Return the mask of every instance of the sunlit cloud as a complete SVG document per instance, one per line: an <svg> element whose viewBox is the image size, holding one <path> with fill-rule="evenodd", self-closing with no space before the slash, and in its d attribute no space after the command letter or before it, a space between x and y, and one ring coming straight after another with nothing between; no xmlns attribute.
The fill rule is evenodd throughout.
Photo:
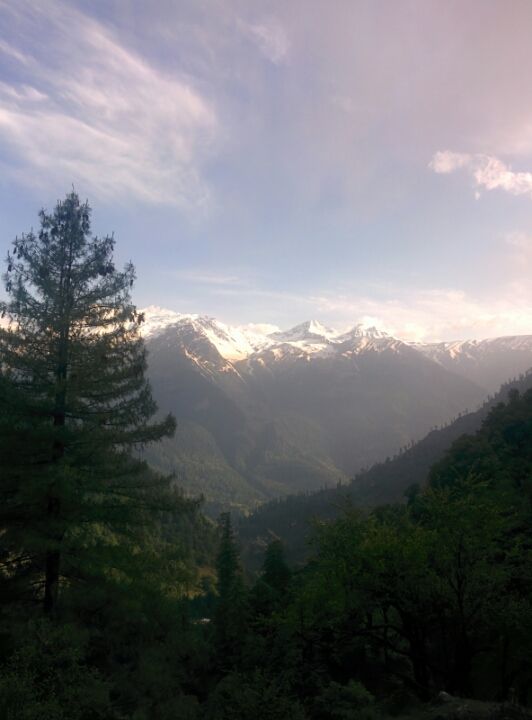
<svg viewBox="0 0 532 720"><path fill-rule="evenodd" d="M314 298L316 310L321 316L360 320L366 323L370 320L372 324L404 340L419 341L434 341L455 339L482 338L516 334L532 334L532 296L518 296L510 286L499 298L487 301L483 298L478 298L461 291L450 289L428 289L408 292L400 291L388 299L377 299L366 296L339 296L325 295Z"/></svg>
<svg viewBox="0 0 532 720"><path fill-rule="evenodd" d="M446 150L436 152L428 166L437 174L448 174L460 169L465 168L471 176L474 186L478 189L492 190L499 189L516 196L526 195L532 198L532 172L514 171L500 159L492 156L481 154L470 154L458 153Z"/></svg>
<svg viewBox="0 0 532 720"><path fill-rule="evenodd" d="M19 64L19 72L0 84L0 144L10 149L8 172L22 183L63 190L72 184L94 197L107 200L125 199L174 205L185 209L204 208L209 202L209 189L202 176L202 163L216 135L217 120L214 108L187 80L160 71L121 43L109 29L68 5L53 1L42 5L22 1L7 8L0 6L0 16L14 15L17 23L17 37L30 45L35 21L39 21L39 33L49 37L46 54L34 57L15 48L5 40L0 40L0 51Z"/></svg>

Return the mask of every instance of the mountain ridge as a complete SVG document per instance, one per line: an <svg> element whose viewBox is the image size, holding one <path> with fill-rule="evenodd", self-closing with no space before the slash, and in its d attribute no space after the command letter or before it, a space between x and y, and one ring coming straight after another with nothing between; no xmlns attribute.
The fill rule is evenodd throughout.
<svg viewBox="0 0 532 720"><path fill-rule="evenodd" d="M194 314L183 314L155 306L149 306L141 311L145 319L141 332L146 339L150 339L174 326L191 325L211 342L225 359L236 362L247 359L256 353L286 345L312 355L347 348L351 351L397 349L402 345L410 347L448 369L453 362L455 366L460 359L475 365L479 354L511 349L517 353L532 353L532 334L503 336L478 340L474 339L433 342L425 342L404 340L366 323L357 323L346 332L327 327L317 320L308 320L284 331L272 325L256 323L247 325L232 326L221 322L211 316ZM508 375L499 379L499 384L507 379Z"/></svg>
<svg viewBox="0 0 532 720"><path fill-rule="evenodd" d="M494 387L532 365L532 337L466 345L467 351L450 353L449 346L420 348L374 328L357 324L348 332L334 331L313 320L284 331L261 324L232 327L204 315L175 313L148 307L144 332L148 350L149 375L161 412L172 412L178 420L177 437L147 451L147 459L159 470L175 473L177 482L190 494L204 494L211 513L230 508L244 513L272 498L294 492L320 489L343 481L425 435L427 431L480 404Z"/></svg>

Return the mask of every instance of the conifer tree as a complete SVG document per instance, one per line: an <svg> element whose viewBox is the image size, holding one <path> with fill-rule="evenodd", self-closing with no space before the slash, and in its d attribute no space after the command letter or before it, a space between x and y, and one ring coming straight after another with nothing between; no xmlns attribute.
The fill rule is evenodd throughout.
<svg viewBox="0 0 532 720"><path fill-rule="evenodd" d="M291 572L286 562L285 557L284 547L281 541L277 539L269 543L266 550L263 566L262 580L268 584L279 596L283 595L287 591L291 576Z"/></svg>
<svg viewBox="0 0 532 720"><path fill-rule="evenodd" d="M246 629L246 598L238 552L229 513L223 513L220 518L220 544L216 562L218 596L215 615L215 628L218 657L218 664L224 669L230 668L237 662Z"/></svg>
<svg viewBox="0 0 532 720"><path fill-rule="evenodd" d="M9 300L0 306L8 325L0 330L0 526L3 532L0 574L10 580L22 579L22 586L37 595L49 615L56 609L61 578L85 578L97 570L98 561L116 545L116 533L126 533L153 498L154 487L161 485L130 452L133 448L174 433L174 418L150 423L156 408L146 376L146 353L139 329L142 318L132 303L130 293L136 275L131 262L120 272L113 263L114 237L93 237L90 228L91 208L72 192L49 213L40 212L40 230L17 237L8 256L4 281Z"/></svg>

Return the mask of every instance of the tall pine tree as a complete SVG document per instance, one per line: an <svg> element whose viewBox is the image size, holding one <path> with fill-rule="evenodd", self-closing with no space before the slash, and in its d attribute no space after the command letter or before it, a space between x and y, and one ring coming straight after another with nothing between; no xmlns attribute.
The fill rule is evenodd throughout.
<svg viewBox="0 0 532 720"><path fill-rule="evenodd" d="M106 567L106 572L113 572L113 549L118 544L117 537L128 533L154 499L162 480L151 475L143 464L131 456L131 449L172 434L176 425L172 417L152 423L156 408L146 377L146 353L139 329L142 318L131 302L130 291L136 275L131 263L118 271L113 263L114 238L92 236L90 229L90 207L72 192L49 213L40 211L40 230L15 238L4 278L9 300L0 306L8 325L0 330L0 525L3 534L0 572L6 585L41 601L47 614L55 613L61 581L87 580Z"/></svg>

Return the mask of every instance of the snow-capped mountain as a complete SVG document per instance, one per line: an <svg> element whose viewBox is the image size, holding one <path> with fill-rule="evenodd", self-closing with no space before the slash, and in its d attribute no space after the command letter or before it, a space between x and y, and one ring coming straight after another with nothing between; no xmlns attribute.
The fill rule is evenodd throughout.
<svg viewBox="0 0 532 720"><path fill-rule="evenodd" d="M186 318L195 319L198 315L191 315L181 314L171 310L152 305L141 310L144 320L141 327L143 336L146 338L151 337L171 326Z"/></svg>
<svg viewBox="0 0 532 720"><path fill-rule="evenodd" d="M298 325L288 330L273 332L268 335L268 339L273 343L296 343L300 346L307 345L311 348L317 344L325 344L335 339L339 334L338 332L326 327L318 321L312 320Z"/></svg>
<svg viewBox="0 0 532 720"><path fill-rule="evenodd" d="M412 345L427 357L444 367L483 386L490 392L495 391L503 381L520 376L532 366L532 334L522 336L510 336L481 340L472 340L423 344L417 343Z"/></svg>
<svg viewBox="0 0 532 720"><path fill-rule="evenodd" d="M142 311L145 318L142 328L142 333L146 339L152 339L172 328L176 336L192 332L212 344L223 358L232 361L242 360L268 343L268 336L256 328L244 327L232 327L207 316L201 316L193 314L186 315L163 309L154 306L150 306Z"/></svg>
<svg viewBox="0 0 532 720"><path fill-rule="evenodd" d="M268 325L229 326L211 317L192 314L181 314L153 306L142 310L145 318L141 331L146 339L152 339L171 330L177 337L192 333L210 343L226 361L237 362L249 358L256 353L270 352L271 356L278 359L287 355L327 355L332 352L343 353L358 353L366 351L405 350L407 344L374 327L366 327L359 323L345 333L327 327L315 320L305 322L283 331Z"/></svg>
<svg viewBox="0 0 532 720"><path fill-rule="evenodd" d="M145 320L142 331L147 340L173 329L176 337L194 335L214 347L221 357L233 363L266 354L272 359L311 356L316 358L333 354L354 355L369 352L407 352L409 347L442 366L467 378L491 391L510 377L520 374L532 366L532 335L502 337L493 339L456 341L435 343L406 342L375 327L368 327L359 323L347 331L342 332L328 327L316 320L307 321L287 330L281 330L270 325L229 326L211 317L192 314L183 314L153 306L144 309Z"/></svg>
<svg viewBox="0 0 532 720"><path fill-rule="evenodd" d="M192 493L202 492L217 508L231 506L250 507L255 503L286 492L312 489L332 484L385 457L466 409L474 409L504 381L532 367L532 336L465 342L429 344L409 343L373 327L356 324L346 332L334 330L313 319L285 331L270 325L231 326L206 316L177 313L154 307L146 308L143 331L149 351L149 372L160 410L173 412L179 422L176 437L150 450L149 461L167 471L176 471L179 483Z"/></svg>

